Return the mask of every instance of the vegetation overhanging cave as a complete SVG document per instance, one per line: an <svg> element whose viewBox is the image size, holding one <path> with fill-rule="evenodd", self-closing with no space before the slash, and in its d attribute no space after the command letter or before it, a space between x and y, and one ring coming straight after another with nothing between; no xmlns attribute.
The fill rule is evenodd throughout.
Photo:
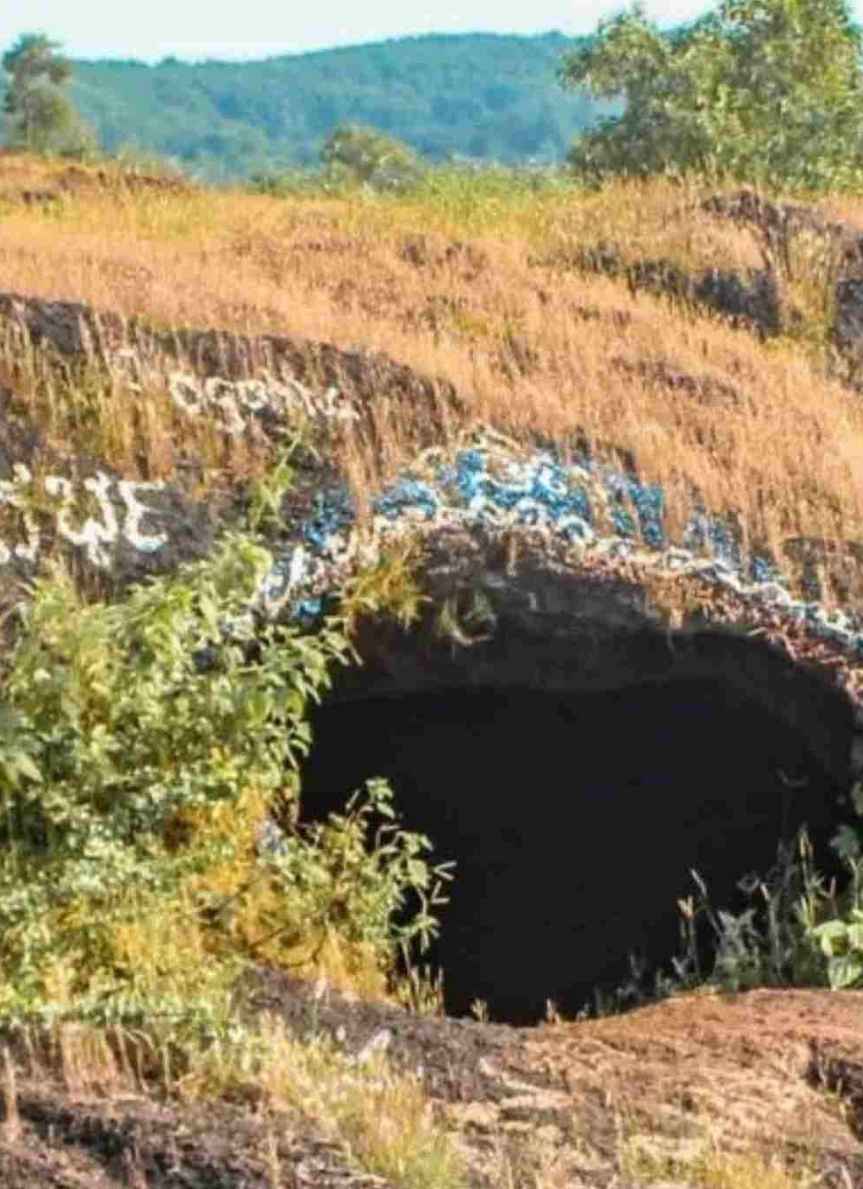
<svg viewBox="0 0 863 1189"><path fill-rule="evenodd" d="M821 861L834 862L828 842L839 819L843 781L816 759L803 732L719 675L642 679L608 689L547 689L466 682L383 692L371 679L364 693L360 669L313 714L314 745L303 769L302 820L320 820L343 807L348 795L372 775L389 779L403 825L431 837L434 861L455 860L457 865L439 937L424 960L443 970L445 1007L449 1015L468 1015L474 1000L486 1001L491 1020L525 1025L543 1019L549 999L565 1017L594 1002L594 989L612 991L631 975L630 952L642 957L648 971L671 970L670 959L680 951L679 899L696 891L689 869L695 868L707 882L712 905L740 911L748 904L737 884L749 872L765 873L775 861L779 839L789 839L805 821ZM836 694L827 701L839 750L847 748L849 715Z"/></svg>

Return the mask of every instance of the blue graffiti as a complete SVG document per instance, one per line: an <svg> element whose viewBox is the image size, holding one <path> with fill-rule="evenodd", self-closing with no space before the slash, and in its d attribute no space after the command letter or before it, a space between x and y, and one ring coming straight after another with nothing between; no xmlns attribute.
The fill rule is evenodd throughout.
<svg viewBox="0 0 863 1189"><path fill-rule="evenodd" d="M519 526L543 530L565 541L603 550L607 556L623 557L639 547L663 555L675 570L693 572L746 596L777 606L821 634L863 654L863 619L847 610L828 613L819 603L793 600L772 557L757 552L745 557L738 527L729 520L707 514L697 500L679 543L670 542L665 525L665 498L660 485L642 483L635 477L576 452L566 462L554 451L544 449L522 459L481 443L459 451L451 461L413 469L386 487L372 502L373 515L391 529L409 530L411 525L458 521L495 530ZM276 561L262 593L267 600L291 599L292 614L306 622L321 614L323 601L304 590L316 562L333 562L344 556L345 542L355 521L355 509L346 485L339 483L317 493L311 513L296 531L305 553L293 551ZM601 536L599 506L603 505L614 532Z"/></svg>

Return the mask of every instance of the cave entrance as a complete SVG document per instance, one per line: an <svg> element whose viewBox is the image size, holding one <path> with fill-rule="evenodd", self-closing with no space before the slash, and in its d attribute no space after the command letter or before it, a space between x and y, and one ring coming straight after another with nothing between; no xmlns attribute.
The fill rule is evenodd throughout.
<svg viewBox="0 0 863 1189"><path fill-rule="evenodd" d="M314 746L303 768L302 820L323 820L371 775L390 779L403 825L431 837L434 861L456 860L455 878L447 889L451 902L441 911L441 934L425 959L444 971L445 1008L450 1015L468 1015L476 998L487 1002L490 1019L526 1025L543 1019L549 998L565 1016L593 1002L594 989L612 991L630 975L630 951L646 961L648 970L667 968L680 947L678 899L695 892L690 867L706 879L713 906L739 910L746 904L736 884L749 871L765 872L774 864L779 838L790 838L804 821L822 854L836 819L839 791L807 750L800 734L716 680L663 681L605 692L548 693L516 688L457 688L325 703L313 714Z"/></svg>

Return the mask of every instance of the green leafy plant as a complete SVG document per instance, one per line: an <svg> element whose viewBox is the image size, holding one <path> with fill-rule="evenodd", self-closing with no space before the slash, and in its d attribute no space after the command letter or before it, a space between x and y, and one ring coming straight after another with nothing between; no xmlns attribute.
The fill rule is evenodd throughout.
<svg viewBox="0 0 863 1189"><path fill-rule="evenodd" d="M66 156L85 157L95 152L98 146L94 133L83 121L63 89L70 79L72 72L70 63L56 52L60 45L41 34L28 33L21 35L13 46L3 56L2 65L10 80L4 98L9 146L40 152L56 152Z"/></svg>
<svg viewBox="0 0 863 1189"><path fill-rule="evenodd" d="M253 533L279 526L281 522L281 509L284 496L293 484L295 471L291 460L298 441L298 438L284 450L276 463L263 475L254 479L250 485L247 518L249 530Z"/></svg>
<svg viewBox="0 0 863 1189"><path fill-rule="evenodd" d="M631 956L631 977L610 993L595 992L596 1014L610 1014L672 995L706 986L732 992L766 986L839 986L838 977L851 977L852 966L863 953L855 954L860 936L850 927L862 920L860 882L863 864L849 863L853 879L841 895L818 872L811 843L805 826L791 842L778 845L775 865L762 875L751 874L737 884L751 903L739 914L713 904L706 882L696 870L691 872L697 892L679 901L681 946L671 963L672 971L660 970L648 973L644 963ZM704 967L699 938L703 921L713 937L710 969ZM863 983L863 960L855 980ZM849 927L844 925L844 912L850 912ZM829 965L834 953L838 963ZM839 834L852 833L849 826Z"/></svg>
<svg viewBox="0 0 863 1189"><path fill-rule="evenodd" d="M351 634L364 617L384 615L393 618L404 628L409 628L420 619L422 606L430 601L429 596L423 594L416 573L419 558L417 546L409 542L387 549L376 563L361 569L345 581L340 594L340 610Z"/></svg>
<svg viewBox="0 0 863 1189"><path fill-rule="evenodd" d="M417 184L422 174L422 168L418 158L408 145L375 129L359 125L350 124L337 126L325 142L320 156L327 176L334 183L349 181L380 191L401 192Z"/></svg>
<svg viewBox="0 0 863 1189"><path fill-rule="evenodd" d="M261 620L248 610L272 557L247 537L229 535L212 558L135 589L122 602L85 604L60 569L39 582L6 665L3 702L0 706L0 1019L59 1016L100 1020L121 1018L224 1019L230 989L247 963L263 959L312 974L328 962L343 978L381 987L398 944L434 928L428 910L438 894L424 860L425 840L391 826L371 850L362 849L369 815L392 817L385 785L369 785L367 808L352 803L345 816L319 828L286 836L282 853L265 857L259 843L275 808L296 802L299 760L311 744L307 705L328 687L331 665L347 662L351 650L342 620L330 617L314 635ZM415 920L394 925L389 916L408 892L419 896L421 909Z"/></svg>
<svg viewBox="0 0 863 1189"><path fill-rule="evenodd" d="M828 960L828 976L832 989L842 989L860 985L863 980L863 909L856 907L851 909L849 916L843 920L834 919L817 927L815 933Z"/></svg>
<svg viewBox="0 0 863 1189"><path fill-rule="evenodd" d="M595 96L627 96L626 111L619 117L609 118L575 140L568 159L575 170L598 182L605 176L697 172L815 190L844 187L858 183L861 169L860 139L863 128L863 79L859 66L861 39L850 19L845 0L725 0L717 10L665 37L645 18L642 4L599 25L597 38L566 59L558 75L565 85L587 86Z"/></svg>
<svg viewBox="0 0 863 1189"><path fill-rule="evenodd" d="M832 845L848 866L851 877L845 899L844 911L839 910L832 918L813 927L812 933L827 960L827 973L831 989L842 989L863 986L863 848L858 830L850 825L843 825L832 840ZM852 789L851 801L858 815L863 816L863 783L858 782Z"/></svg>
<svg viewBox="0 0 863 1189"><path fill-rule="evenodd" d="M323 939L329 930L340 928L343 936L379 954L391 956L418 941L421 953L438 930L438 922L429 909L447 902L441 895L442 881L449 878L450 863L430 868L424 856L432 849L428 837L402 830L397 823L392 790L384 779L372 778L349 798L343 813L330 815L326 823L315 823L287 836L268 862L303 899L303 922L308 933ZM419 899L419 910L401 924L395 918L412 892Z"/></svg>
<svg viewBox="0 0 863 1189"><path fill-rule="evenodd" d="M715 938L715 961L709 980L723 989L735 991L757 986L817 986L826 984L826 975L815 939L816 924L837 904L834 890L828 887L816 870L812 845L804 827L791 844L780 844L775 865L763 875L753 875L741 880L738 886L751 900L750 907L736 915L723 908L714 910L710 905L706 884L693 872L699 891L699 904L691 897L683 914L690 929L695 915L702 911L709 923Z"/></svg>

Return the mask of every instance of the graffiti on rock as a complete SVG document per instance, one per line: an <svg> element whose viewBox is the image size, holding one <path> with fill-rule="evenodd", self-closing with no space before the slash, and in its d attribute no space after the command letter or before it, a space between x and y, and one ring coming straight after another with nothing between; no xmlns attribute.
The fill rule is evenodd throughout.
<svg viewBox="0 0 863 1189"><path fill-rule="evenodd" d="M260 379L230 380L215 375L204 379L187 373L175 372L168 377L169 393L176 407L190 417L209 415L216 417L230 436L239 436L245 431L252 416L265 412L285 420L301 415L315 421L355 422L359 415L356 409L336 387L330 387L321 393L314 392L294 378L284 382L268 376Z"/></svg>
<svg viewBox="0 0 863 1189"><path fill-rule="evenodd" d="M259 603L271 615L285 609L299 617L315 616L322 606L322 598L356 567L376 562L386 542L454 527L500 536L515 531L566 546L574 565L589 565L591 559L625 559L661 575L696 575L765 609L775 609L817 634L863 656L863 616L792 597L771 557L743 554L733 526L696 505L679 543L667 539L663 490L576 451L567 461L555 450L529 451L491 431L479 432L465 448L447 452L439 447L425 452L373 501L370 531L359 531L347 486L326 486L317 492L310 516L290 528L293 542L276 559L259 592ZM17 463L11 479L0 481L0 509L11 509L17 524L0 537L0 567L14 561L36 563L45 530L79 548L92 566L106 569L120 540L140 552L154 552L168 543L167 533L146 533L143 520L155 511L141 499L148 492L164 490L164 483L116 479L100 471L82 481L51 474L37 480L24 464ZM173 397L188 411L200 413L217 406L236 429L243 416L277 404L317 416L352 417L357 411L341 402L334 388L316 397L300 384L274 386L274 381L199 380L176 372L171 379Z"/></svg>
<svg viewBox="0 0 863 1189"><path fill-rule="evenodd" d="M153 511L138 498L148 491L162 490L165 485L159 482L136 482L113 478L102 472L76 483L61 475L48 475L41 479L34 478L26 464L16 463L12 479L0 481L0 506L15 509L20 517L21 539L11 545L0 538L0 565L7 565L14 560L35 564L41 550L44 518L48 517L58 537L81 549L92 566L104 569L110 565L113 547L121 538L137 551L152 552L167 544L166 534L146 534L142 528L143 518ZM76 513L76 509L87 495L97 505L98 516Z"/></svg>
<svg viewBox="0 0 863 1189"><path fill-rule="evenodd" d="M371 531L362 538L353 528L354 510L346 487L334 487L319 493L313 513L299 528L297 541L277 560L258 593L270 614L287 605L298 617L315 615L322 605L320 596L354 565L372 561L386 542L447 527L477 528L499 535L519 530L549 541L554 537L571 547L574 564L588 563L591 557L628 560L663 575L696 575L757 605L777 609L822 637L863 655L863 616L792 598L771 558L759 555L744 556L731 525L697 507L687 524L680 543L669 542L664 525L664 497L661 489L580 455L570 464L544 450L525 457L515 444L488 434L447 462L438 449L425 453L410 472L385 489L373 503Z"/></svg>

